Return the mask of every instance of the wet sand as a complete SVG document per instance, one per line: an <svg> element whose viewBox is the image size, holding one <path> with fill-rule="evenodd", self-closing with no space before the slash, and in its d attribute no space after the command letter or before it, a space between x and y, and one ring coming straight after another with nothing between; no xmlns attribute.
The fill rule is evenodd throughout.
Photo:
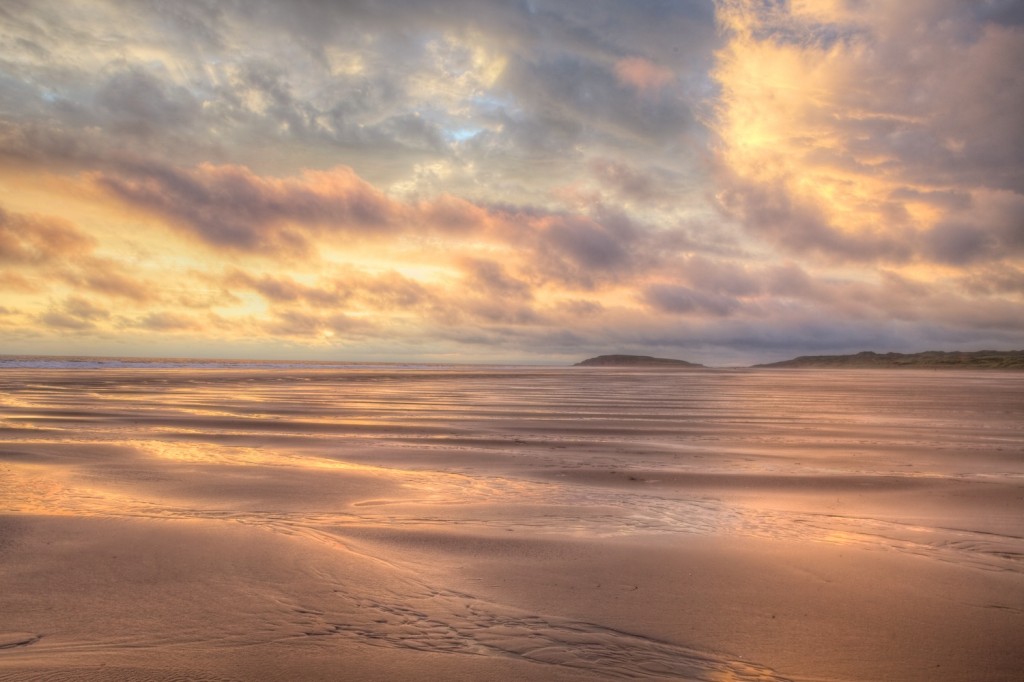
<svg viewBox="0 0 1024 682"><path fill-rule="evenodd" d="M4 370L0 377L0 679L255 680L323 679L564 680L647 678L718 680L1019 680L1024 655L1024 374L1003 372L920 372L777 370L480 369L456 370Z"/></svg>

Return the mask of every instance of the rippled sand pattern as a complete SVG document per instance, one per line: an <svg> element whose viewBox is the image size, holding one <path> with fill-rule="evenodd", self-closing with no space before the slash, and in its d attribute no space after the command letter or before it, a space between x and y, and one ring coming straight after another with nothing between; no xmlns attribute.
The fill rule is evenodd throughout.
<svg viewBox="0 0 1024 682"><path fill-rule="evenodd" d="M700 551L736 563L730 552L759 552L783 581L794 580L792 556L853 557L858 566L893 561L940 584L974 581L952 608L999 613L995 632L1011 642L1024 614L1024 374L989 372L656 371L603 369L325 370L5 370L0 377L0 516L0 577L21 591L1 600L0 678L103 679L102 657L113 655L109 679L169 679L183 671L210 679L329 678L332 661L353 661L366 677L535 679L656 678L711 680L854 679L888 669L882 652L875 666L837 659L821 663L808 650L753 659L738 647L773 655L777 647L755 635L711 635L725 625L696 630L686 615L660 612L657 597L620 608L560 591L543 610L516 580L539 575L531 590L545 590L544 571L577 567L606 552ZM178 580L203 593L237 595L215 618L191 603L171 629L196 631L181 641L158 624L132 626L132 609L111 606L112 585L124 579L138 592L173 600ZM228 656L200 666L206 651L311 649L323 669L286 657L255 672ZM996 679L1020 661L996 639L987 664L945 668L949 679ZM45 592L67 589L79 621L106 618L107 635L54 611L55 600ZM726 612L739 586L718 582L701 607ZM518 548L541 557L503 578L493 568ZM91 582L54 564L77 553L98 577ZM380 650L406 653L395 670L374 656ZM31 581L27 568L34 566L58 583L55 587ZM609 564L595 584L605 585L623 572ZM265 542L266 566L246 553ZM145 666L125 651L156 652ZM676 590L672 576L651 588ZM800 631L794 614L792 646L798 648ZM119 566L126 552L133 560L126 574ZM838 596L853 600L851 581ZM205 552L224 546L215 562ZM931 673L914 662L922 680Z"/></svg>

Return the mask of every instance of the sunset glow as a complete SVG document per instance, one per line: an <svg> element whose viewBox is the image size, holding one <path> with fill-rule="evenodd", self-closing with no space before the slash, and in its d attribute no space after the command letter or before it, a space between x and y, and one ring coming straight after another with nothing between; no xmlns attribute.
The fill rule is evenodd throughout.
<svg viewBox="0 0 1024 682"><path fill-rule="evenodd" d="M1024 14L1017 2L792 0L655 3L495 2L152 4L84 1L8 3L0 10L0 343L5 353L324 358L367 360L563 362L605 352L638 352L716 364L745 364L813 353L1024 347L1024 82Z"/></svg>

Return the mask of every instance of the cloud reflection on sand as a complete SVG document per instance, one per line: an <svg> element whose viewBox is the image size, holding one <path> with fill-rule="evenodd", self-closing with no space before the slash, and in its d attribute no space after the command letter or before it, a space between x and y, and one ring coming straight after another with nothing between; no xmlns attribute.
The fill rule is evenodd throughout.
<svg viewBox="0 0 1024 682"><path fill-rule="evenodd" d="M732 533L849 542L852 537L897 546L878 526L906 527L899 518L793 510L786 497L841 487L839 497L861 488L870 495L926 477L940 483L975 481L1020 482L1013 450L1019 447L1020 427L998 411L968 400L958 413L943 412L940 398L926 392L943 378L916 375L901 388L874 374L848 375L830 388L809 376L762 373L682 373L672 378L639 372L574 375L545 369L519 374L484 372L321 372L296 376L280 372L165 372L106 372L98 377L56 373L53 386L35 379L12 384L4 400L4 425L36 431L34 440L15 436L17 447L46 455L32 464L9 460L6 473L22 483L8 503L21 510L44 507L52 513L203 515L204 505L220 512L230 505L232 488L251 488L250 502L283 513L308 513L311 501L299 489L322 501L317 517L349 524L457 524L604 535L641 532ZM959 375L964 391L992 393L983 378ZM101 458L80 457L74 448L85 442L109 453ZM957 546L933 528L931 542L911 543L916 547ZM356 479L391 492L364 499ZM964 408L989 419L972 431L964 420ZM940 452L953 448L970 458L952 462ZM764 483L759 494L773 504L752 502L749 493ZM962 528L955 532L994 532L992 528ZM505 518L508 505L515 505L515 519ZM785 384L769 391L766 378Z"/></svg>
<svg viewBox="0 0 1024 682"><path fill-rule="evenodd" d="M1024 465L1024 376L1012 374L831 372L710 371L680 372L468 369L432 371L6 371L0 413L1 472L5 514L140 523L202 523L214 528L243 527L380 563L393 579L417 574L408 553L386 548L421 537L441 548L486 541L498 549L519 538L539 543L581 542L614 548L625 538L673 545L701 538L754 547L767 540L794 547L839 546L860 553L892 553L983 575L1002 574L1019 587L1024 576L1024 533L1020 504ZM467 585L402 578L388 593L352 588L350 598L374 601L367 614L391 613L380 622L345 612L308 627L324 636L346 636L378 646L524 657L591 672L614 658L622 674L772 679L769 668L738 673L734 659L707 657L705 650L643 640L551 613L539 615L494 599L479 599L466 613ZM464 555L437 549L427 564L441 566ZM631 667L642 656L662 660L657 670ZM1010 598L1002 607L1009 614L1021 612ZM533 638L530 647L513 644L521 637ZM510 629L500 644L499 623Z"/></svg>

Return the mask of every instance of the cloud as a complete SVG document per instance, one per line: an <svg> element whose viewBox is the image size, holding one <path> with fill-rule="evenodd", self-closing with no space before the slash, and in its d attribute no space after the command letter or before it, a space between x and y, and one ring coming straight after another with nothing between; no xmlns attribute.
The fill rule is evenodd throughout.
<svg viewBox="0 0 1024 682"><path fill-rule="evenodd" d="M401 275L395 272L388 272L377 276L365 278L356 286L358 294L364 305L380 310L388 311L395 310L415 309L435 306L435 295L427 287L413 279Z"/></svg>
<svg viewBox="0 0 1024 682"><path fill-rule="evenodd" d="M1024 130L1009 112L1024 108L1024 75L1014 67L1024 56L1024 31L1015 23L981 22L969 3L798 3L778 5L739 1L720 4L719 20L728 37L712 73L722 91L713 119L721 174L719 200L727 214L754 233L794 253L817 251L835 259L903 261L917 259L961 265L1002 253L989 245L1005 240L1001 224L966 219L965 212L992 213L1004 193L1024 194ZM906 49L907 36L913 36L914 50ZM993 16L1006 16L993 5Z"/></svg>
<svg viewBox="0 0 1024 682"><path fill-rule="evenodd" d="M671 70L653 63L649 60L639 57L628 57L619 60L615 64L614 71L620 83L630 86L643 93L658 90L670 82L674 75Z"/></svg>
<svg viewBox="0 0 1024 682"><path fill-rule="evenodd" d="M189 170L154 164L127 166L120 173L102 172L95 175L95 182L116 198L165 218L173 225L214 246L250 252L308 252L311 247L308 232L361 233L377 234L393 230L399 216L399 208L377 189L356 176L350 168L340 167L327 171L309 171L300 178L269 178L258 176L245 167L203 164Z"/></svg>
<svg viewBox="0 0 1024 682"><path fill-rule="evenodd" d="M604 186L611 188L618 196L636 201L647 201L660 198L663 193L660 181L654 174L642 171L626 163L606 158L596 158L591 161L589 166L594 176Z"/></svg>
<svg viewBox="0 0 1024 682"><path fill-rule="evenodd" d="M112 133L144 137L167 133L171 130L192 124L201 112L201 105L188 90L180 86L169 85L166 78L162 79L138 68L131 68L114 74L97 90L95 101L105 117Z"/></svg>
<svg viewBox="0 0 1024 682"><path fill-rule="evenodd" d="M124 164L118 172L94 173L93 180L106 194L130 207L159 217L180 233L192 236L215 249L274 257L316 256L324 246L365 242L380 245L396 239L463 241L507 251L522 280L547 280L591 288L601 282L620 279L641 268L653 267L684 233L678 230L653 231L624 212L597 203L586 212L566 212L531 206L475 204L446 194L430 200L405 201L390 197L344 167L283 178L261 176L244 167L203 165L186 169L151 163L142 165ZM281 278L270 278L252 286L268 297L281 300L312 296L312 291ZM488 287L497 285L501 277L478 268L474 276ZM448 249L437 252L441 259L457 257L457 250ZM328 302L339 293L322 292L321 302ZM691 248L701 247L683 239Z"/></svg>
<svg viewBox="0 0 1024 682"><path fill-rule="evenodd" d="M809 297L813 292L814 286L812 278L798 265L794 263L787 263L782 265L774 266L768 269L765 284L767 291L774 296L783 297Z"/></svg>
<svg viewBox="0 0 1024 682"><path fill-rule="evenodd" d="M1005 191L975 191L976 201L960 210L945 211L947 217L933 226L924 236L924 251L927 256L940 263L962 266L981 261L1013 259L1024 255L1024 195Z"/></svg>
<svg viewBox="0 0 1024 682"><path fill-rule="evenodd" d="M679 84L703 79L707 47L715 38L711 0L669 7L657 2L636 2L625 15L615 4L555 2L533 7L525 3L436 0L388 3L291 2L286 8L269 0L257 0L242 7L186 1L175 5L85 1L71 14L59 2L44 1L11 8L0 32L6 39L8 68L15 78L0 82L0 94L9 105L7 150L31 156L64 154L65 159L108 158L119 154L150 155L184 168L202 162L233 163L285 175L337 165L339 159L381 187L411 182L416 167L445 163L461 169L460 190L480 189L480 176L505 176L505 198L532 202L548 190L535 169L518 162L529 149L569 152L580 139L605 147L665 156L662 144L678 121L694 121L682 92L654 101L628 103L627 91L660 80L660 70L672 70ZM579 174L582 169L567 155L551 172ZM622 84L614 72L618 62L635 84ZM640 139L657 140L658 146L638 145Z"/></svg>
<svg viewBox="0 0 1024 682"><path fill-rule="evenodd" d="M67 270L62 273L62 278L78 287L83 287L99 294L130 300L140 304L151 301L155 296L152 285L129 272L117 261L100 258L89 258L78 261L76 268Z"/></svg>
<svg viewBox="0 0 1024 682"><path fill-rule="evenodd" d="M427 311L437 304L437 295L429 287L396 272L370 273L350 266L334 268L330 276L324 276L311 283L302 283L291 277L270 275L265 273L257 275L236 268L225 275L222 281L223 286L236 293L255 290L270 304L272 310L277 311L304 309L319 312L330 311L371 312L378 316L388 311L419 310Z"/></svg>
<svg viewBox="0 0 1024 682"><path fill-rule="evenodd" d="M79 296L69 296L63 304L63 311L77 318L90 321L97 320L106 319L110 317L110 313L105 309L86 299Z"/></svg>
<svg viewBox="0 0 1024 682"><path fill-rule="evenodd" d="M989 296L1003 294L1016 294L1024 297L1024 268L1005 264L994 264L983 268L977 268L969 274L958 279L959 286L970 296Z"/></svg>
<svg viewBox="0 0 1024 682"><path fill-rule="evenodd" d="M374 325L365 319L357 318L341 313L321 313L292 310L282 310L276 312L273 318L261 322L261 332L277 337L300 339L322 344L335 343L338 338L356 338L363 337L372 332Z"/></svg>
<svg viewBox="0 0 1024 682"><path fill-rule="evenodd" d="M0 262L9 265L34 265L49 263L90 251L97 244L94 239L66 221L55 218L9 212L0 207Z"/></svg>
<svg viewBox="0 0 1024 682"><path fill-rule="evenodd" d="M0 288L10 291L29 293L53 289L62 283L82 292L91 292L144 303L152 298L149 284L132 275L121 262L96 255L101 242L79 227L59 217L9 212L0 207L0 263L11 269L0 278ZM77 310L65 309L71 318L50 317L51 320L63 319L66 324L79 313L85 303L84 299L74 298L79 303Z"/></svg>
<svg viewBox="0 0 1024 682"><path fill-rule="evenodd" d="M510 61L500 83L513 94L516 100L527 104L530 110L545 110L551 120L543 129L558 130L552 125L564 120L564 129L571 134L564 137L559 146L576 144L584 135L602 134L610 140L619 139L621 144L639 140L647 144L663 143L679 137L693 124L694 118L687 103L683 99L667 97L654 98L625 96L632 93L632 87L624 86L617 75L603 66L583 59L561 54L557 58L541 61L522 59Z"/></svg>
<svg viewBox="0 0 1024 682"><path fill-rule="evenodd" d="M59 330L86 331L91 331L97 327L93 322L59 311L50 311L39 316L38 320L42 325Z"/></svg>
<svg viewBox="0 0 1024 682"><path fill-rule="evenodd" d="M614 269L623 265L628 257L627 247L633 236L632 228L627 222L607 221L600 222L581 216L555 216L543 221L543 239L557 252L562 255L582 272L590 272Z"/></svg>
<svg viewBox="0 0 1024 682"><path fill-rule="evenodd" d="M60 305L54 305L47 311L39 316L39 321L47 326L62 330L83 331L97 330L98 326L112 317L109 311L80 296L69 296Z"/></svg>
<svg viewBox="0 0 1024 682"><path fill-rule="evenodd" d="M154 311L133 322L131 326L157 332L193 332L209 330L210 325L199 320L194 317L183 313L171 311Z"/></svg>
<svg viewBox="0 0 1024 682"><path fill-rule="evenodd" d="M490 297L510 298L519 301L527 301L532 298L532 289L528 283L509 275L501 265L494 261L475 258L468 258L463 261L466 285L472 290L484 294Z"/></svg>
<svg viewBox="0 0 1024 682"><path fill-rule="evenodd" d="M155 3L42 0L4 5L0 41L5 47L0 89L0 180L8 191L0 221L0 285L9 314L5 331L58 339L124 339L124 347L148 348L164 338L210 340L210 353L455 355L521 357L614 351L699 353L697 360L875 345L1016 340L1024 269L1024 78L1024 22L1012 1L667 2L446 0Z"/></svg>
<svg viewBox="0 0 1024 682"><path fill-rule="evenodd" d="M721 295L708 293L683 286L671 284L654 284L647 287L643 292L643 299L655 309L662 312L675 314L704 313L716 316L728 316L739 308L739 302L732 298Z"/></svg>
<svg viewBox="0 0 1024 682"><path fill-rule="evenodd" d="M962 265L978 259L983 253L991 251L992 244L986 231L976 226L953 223L939 223L926 234L926 252L933 259L939 262L956 265Z"/></svg>
<svg viewBox="0 0 1024 682"><path fill-rule="evenodd" d="M225 277L224 284L229 287L255 290L271 303L293 304L301 301L317 307L339 307L351 296L350 292L338 281L322 282L317 286L311 286L296 281L290 277L265 274L255 276L238 269L235 269Z"/></svg>
<svg viewBox="0 0 1024 682"><path fill-rule="evenodd" d="M731 296L747 296L761 292L762 286L758 279L744 265L720 261L711 260L702 256L692 256L686 260L684 267L684 274L686 279L691 285L702 291Z"/></svg>
<svg viewBox="0 0 1024 682"><path fill-rule="evenodd" d="M558 311L574 318L584 318L599 315L606 309L599 301L579 299L569 299L571 300L559 301L555 306Z"/></svg>
<svg viewBox="0 0 1024 682"><path fill-rule="evenodd" d="M901 225L890 226L882 215L877 223L850 230L835 224L831 205L817 198L794 191L789 180L782 178L756 181L745 179L735 175L722 175L723 186L717 196L719 205L727 215L739 221L746 230L794 253L809 253L823 255L836 260L901 262L910 259L912 252L910 232Z"/></svg>

